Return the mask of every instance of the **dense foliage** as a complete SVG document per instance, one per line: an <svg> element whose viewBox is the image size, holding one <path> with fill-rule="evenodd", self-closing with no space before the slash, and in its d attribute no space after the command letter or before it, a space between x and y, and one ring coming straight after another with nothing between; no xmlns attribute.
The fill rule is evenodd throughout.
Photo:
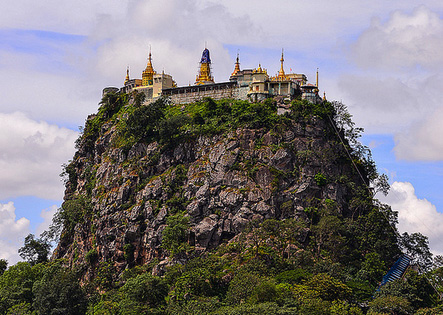
<svg viewBox="0 0 443 315"><path fill-rule="evenodd" d="M340 212L334 200L313 198L304 210L305 218L269 219L262 222L252 221L234 240L202 255L196 253L189 241L189 217L186 213L187 201L181 188L186 180L186 165L171 166L172 179L163 183L170 199L161 201L151 200L146 202L166 204L170 209L162 233L162 249L175 259L175 263L159 268L156 261L144 266L134 266L134 249L130 243L123 245L124 256L128 267L123 274L116 274L112 260L99 262L96 248L92 248L85 256L86 263L67 270L63 261L47 262L46 246L48 241L72 242L76 227L90 224L94 216L90 202L92 188L95 180L93 169L87 169L82 176L77 176L73 163L66 165L63 175L68 183L67 198L56 215L52 226L39 240L30 234L20 252L26 260L8 268L6 261L0 261L0 314L264 314L437 314L442 309L433 287L443 291L443 258L436 258L433 266L426 237L416 233L399 236L396 229L397 215L387 206L376 201L366 185L372 182L377 190L386 192L388 188L386 177L378 175L369 151L357 141L362 129L355 127L344 104L325 102L317 104L296 100L291 103L291 110L283 115L277 115L277 104L272 98L258 104L235 100L216 101L207 99L181 107L169 104L164 98L143 106L143 95L108 94L103 98L98 113L89 118L77 143L79 149L92 151L105 123L115 125L119 133L111 145L128 150L139 142L158 142L163 150L170 150L179 142L192 141L201 135L221 134L240 128L262 128L279 132L294 122L308 125L312 119L323 119L329 123L324 132L328 140L342 143L348 151L346 163L353 163L362 180L359 185L345 176L338 180L352 192L347 214ZM411 255L421 268L420 272L409 271L404 279L393 282L376 292L380 280L402 251ZM312 176L318 187L325 187L331 179L321 172ZM90 282L80 282L81 268L92 268L94 277ZM280 178L289 175L272 168L274 178L273 187L278 188ZM75 195L74 190L80 180L85 184L86 195ZM253 161L243 163L251 177L256 171ZM300 152L300 158L309 159L309 152ZM291 208L292 204L283 204L280 209Z"/></svg>
<svg viewBox="0 0 443 315"><path fill-rule="evenodd" d="M146 142L157 141L167 146L187 139L191 139L203 134L215 134L242 127L259 128L272 128L277 123L287 120L282 116L278 116L276 104L273 100L268 100L262 103L251 103L246 101L228 100L215 101L209 98L202 101L190 104L183 108L168 104L167 100L161 99L144 106L134 106L130 108L126 108L128 117L119 123L119 127L121 136L117 144L129 148L135 143L141 141Z"/></svg>
<svg viewBox="0 0 443 315"><path fill-rule="evenodd" d="M425 275L410 270L404 278L390 283L374 294L377 284L372 283L387 270L375 253L367 254L360 270L356 273L346 266L336 262L318 259L314 253L308 250L289 255L279 250L285 244L296 242L303 225L293 221L280 221L270 220L250 229L250 236L220 247L212 253L189 260L185 265L178 264L168 268L163 276L152 276L153 264L130 268L116 281L107 282L102 277L112 271L107 264L100 265L98 275L95 281L81 287L76 271L64 268L62 261L32 265L22 262L8 268L0 277L0 314L219 314L260 314L265 311L269 314L365 314L437 314L441 311L437 295ZM438 274L442 267L435 267L431 273ZM283 233L275 232L281 228ZM272 244L266 243L271 238Z"/></svg>

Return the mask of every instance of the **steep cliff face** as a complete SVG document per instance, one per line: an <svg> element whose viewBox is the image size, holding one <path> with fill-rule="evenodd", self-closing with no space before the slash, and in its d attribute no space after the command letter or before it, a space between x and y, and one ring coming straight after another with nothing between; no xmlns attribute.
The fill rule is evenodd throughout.
<svg viewBox="0 0 443 315"><path fill-rule="evenodd" d="M193 255L212 249L238 235L250 222L261 222L267 219L299 218L307 223L306 234L310 233L308 224L314 221L313 208L326 208L342 217L351 217L356 210L349 206L357 188L363 185L329 122L316 116L300 119L287 116L283 122L270 127L254 128L246 126L228 129L214 134L201 134L174 140L166 145L160 141L135 141L129 146L117 146L122 134L119 124L130 116L125 108L133 106L131 102L115 109L105 117L92 138L88 136L88 125L96 121L98 116L89 116L83 136L79 139L77 152L66 170L67 176L64 212L75 213L72 219L65 219L63 232L54 257L67 259L71 265L92 265L105 261L111 262L119 272L129 266L144 264L156 259L160 262L183 259L187 248L194 248ZM170 238L165 242L165 228Z"/></svg>

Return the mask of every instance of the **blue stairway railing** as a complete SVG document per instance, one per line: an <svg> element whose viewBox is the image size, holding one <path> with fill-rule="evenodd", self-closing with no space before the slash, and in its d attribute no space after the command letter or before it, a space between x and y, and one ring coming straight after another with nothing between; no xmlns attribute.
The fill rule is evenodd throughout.
<svg viewBox="0 0 443 315"><path fill-rule="evenodd" d="M391 268L383 278L377 290L378 291L387 283L393 281L402 277L406 271L411 262L411 258L410 257L406 255L402 255L394 264Z"/></svg>

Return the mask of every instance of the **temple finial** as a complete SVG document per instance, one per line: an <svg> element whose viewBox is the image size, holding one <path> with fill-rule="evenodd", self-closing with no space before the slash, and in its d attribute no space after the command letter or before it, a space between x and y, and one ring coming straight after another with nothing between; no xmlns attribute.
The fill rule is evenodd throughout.
<svg viewBox="0 0 443 315"><path fill-rule="evenodd" d="M125 82L124 80L124 84L125 86L130 79L129 76L129 66L127 66L126 75Z"/></svg>
<svg viewBox="0 0 443 315"><path fill-rule="evenodd" d="M152 85L153 83L153 75L156 74L156 73L152 65L152 60L151 49L151 45L149 48L148 60L147 65L145 69L142 74L142 85L145 86Z"/></svg>
<svg viewBox="0 0 443 315"><path fill-rule="evenodd" d="M232 76L236 75L237 74L241 71L240 68L239 55L239 51L238 49L237 54L236 61L234 70L231 75Z"/></svg>
<svg viewBox="0 0 443 315"><path fill-rule="evenodd" d="M277 77L279 78L277 79L285 79L286 77L284 70L284 51L282 47L282 53L280 61L281 63L281 67Z"/></svg>
<svg viewBox="0 0 443 315"><path fill-rule="evenodd" d="M318 90L319 87L319 68L317 68L316 75L316 84Z"/></svg>

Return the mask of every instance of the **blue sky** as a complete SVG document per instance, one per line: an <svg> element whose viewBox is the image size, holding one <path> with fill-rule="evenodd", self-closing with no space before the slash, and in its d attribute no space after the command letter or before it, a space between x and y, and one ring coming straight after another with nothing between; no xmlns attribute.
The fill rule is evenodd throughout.
<svg viewBox="0 0 443 315"><path fill-rule="evenodd" d="M389 175L392 186L390 195L379 198L399 212L399 230L428 234L433 253L443 253L443 197L441 185L443 177L443 89L443 18L443 3L437 0L373 1L338 0L333 2L321 0L302 2L287 0L268 1L200 0L114 0L42 1L19 0L4 4L0 14L0 140L0 257L14 263L20 259L16 252L29 232L38 234L47 227L55 210L62 202L64 188L60 177L61 165L71 159L75 151L74 142L87 115L96 112L103 86L122 86L129 65L131 77L139 78L146 63L148 49L152 47L154 69L172 74L179 86L194 82L202 49L206 46L210 49L215 80L219 82L229 79L238 50L242 68L256 68L259 63L272 75L279 72L281 49L285 50L285 70L306 74L311 82L315 81L316 68L320 71L320 91L325 91L329 100L338 100L347 105L357 125L366 129L362 142L371 147L379 170Z"/></svg>
<svg viewBox="0 0 443 315"><path fill-rule="evenodd" d="M385 173L390 177L391 181L397 181L414 183L414 186L417 197L427 199L439 209L443 210L443 187L441 179L443 175L443 161L408 161L396 159L393 149L395 144L391 135L375 134L368 134L363 136L361 142L370 147L372 152L373 158L376 161L379 171Z"/></svg>

